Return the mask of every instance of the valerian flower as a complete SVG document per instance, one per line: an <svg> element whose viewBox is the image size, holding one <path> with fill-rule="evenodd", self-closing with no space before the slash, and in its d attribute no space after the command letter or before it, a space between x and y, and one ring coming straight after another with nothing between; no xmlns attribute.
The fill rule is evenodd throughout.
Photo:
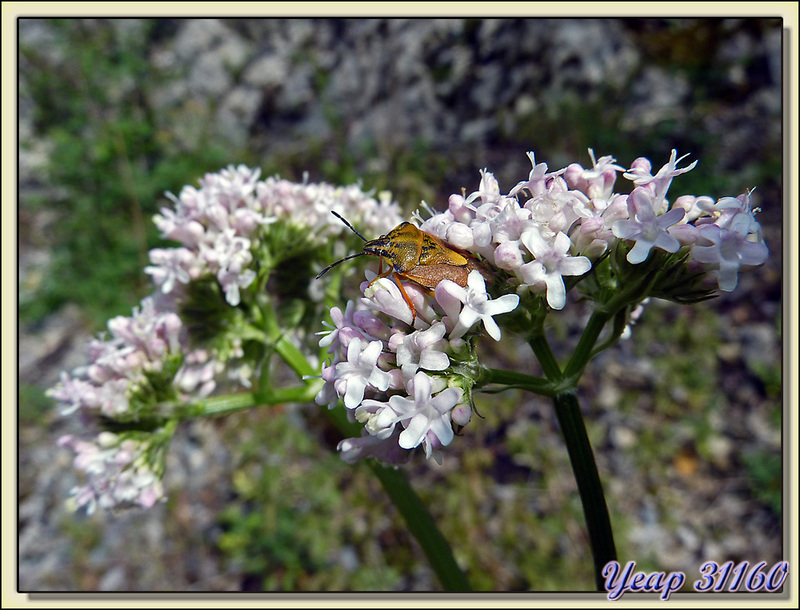
<svg viewBox="0 0 800 610"><path fill-rule="evenodd" d="M677 151L673 149L668 163L663 166L654 176L650 174L651 165L648 159L640 158L636 160L629 171L625 173L624 177L632 181L638 187L646 187L650 193L653 201L660 209L670 185L674 177L692 170L697 164L697 160L683 168L677 168L677 164L689 154L677 158Z"/></svg>
<svg viewBox="0 0 800 610"><path fill-rule="evenodd" d="M345 408L352 409L356 408L363 399L365 390L368 385L383 391L388 389L391 378L389 374L378 367L378 359L381 353L382 345L380 341L371 341L362 350L362 341L356 337L349 344L347 348L347 359L337 364L335 369L337 390L344 399Z"/></svg>
<svg viewBox="0 0 800 610"><path fill-rule="evenodd" d="M453 338L462 337L476 322L481 321L488 334L496 341L501 340L502 332L492 317L509 312L516 308L519 302L519 296L514 294L507 294L495 299L491 299L486 290L484 277L476 270L469 274L466 288L460 286L454 282L446 279L440 282L436 288L436 300L444 308L447 315L446 319L452 326L449 336Z"/></svg>
<svg viewBox="0 0 800 610"><path fill-rule="evenodd" d="M700 239L692 251L693 258L699 262L719 265L719 286L721 290L728 292L733 291L737 285L739 268L743 265L761 265L768 259L768 249L764 243L748 240L752 226L752 218L747 214L741 213L734 216L726 229L713 224L706 224L699 228Z"/></svg>
<svg viewBox="0 0 800 610"><path fill-rule="evenodd" d="M632 240L636 243L627 256L628 261L633 264L641 263L647 258L652 248L657 247L671 253L677 252L680 247L678 239L668 233L667 229L676 224L685 216L685 210L677 208L658 216L654 210L654 200L650 193L642 188L636 188L628 198L628 207L631 219L617 221L613 226L613 234L620 239Z"/></svg>
<svg viewBox="0 0 800 610"><path fill-rule="evenodd" d="M126 439L109 432L102 432L93 442L81 440L71 435L62 436L57 443L61 446L70 447L75 453L74 465L77 469L86 473L88 481L85 486L76 486L72 489L70 504L73 509L85 508L89 516L98 508L112 508L129 505L138 505L144 508L150 508L163 497L163 488L160 471L163 465L153 467L147 456L150 446L149 442Z"/></svg>
<svg viewBox="0 0 800 610"><path fill-rule="evenodd" d="M534 257L534 260L521 266L517 273L521 280L520 288L529 288L536 289L537 285L545 285L547 304L554 309L562 309L566 303L566 291L563 276L574 276L581 275L589 271L592 265L590 260L584 256L569 256L569 250L572 244L568 236L562 232L557 233L552 242L542 238L538 231L532 230L525 232L522 237L522 242Z"/></svg>
<svg viewBox="0 0 800 610"><path fill-rule="evenodd" d="M606 259L620 240L634 242L626 257L633 266L646 261L654 248L677 255L664 259L677 271L655 283L646 296L677 299L672 282L690 281L678 296L686 303L706 297L704 272L716 273L721 290L734 289L741 266L762 264L769 255L747 193L738 197L684 196L671 203L666 196L674 178L694 168L696 161L681 169L676 150L654 176L649 159L637 158L626 172L610 155L597 157L590 149L591 168L576 163L552 172L530 152L531 171L506 194L490 170L482 170L478 190L450 195L445 212L437 213L424 203L411 221L470 259L471 274L450 267L458 256L439 263L421 255L415 263L440 280L435 286L411 282L412 274L378 275L366 270L360 298L330 309L331 322L318 340L322 353L317 404L334 408L341 400L351 416L364 424L363 436L340 442L341 459L350 462L372 456L391 464L404 463L417 446L439 462L439 453L471 419L473 394L485 384L485 370L478 361L476 345L486 333L496 341L527 317L566 307L568 286L582 284L585 297L598 300L613 288ZM259 169L231 166L182 189L154 219L163 236L176 242L178 247L153 249L146 272L153 278L154 292L131 317L117 317L107 324L111 337L91 340L88 365L62 375L50 395L60 403L62 414L98 415L115 430L93 431L88 440L69 435L60 443L76 452L75 465L89 480L74 490L73 505L90 509L127 505L152 506L162 495L163 455L177 423L216 391L219 383L248 388L262 381L265 350L275 349L275 329L280 327L282 345L301 350L309 329L292 329L331 296L330 284L301 281L291 287L291 307L276 307L284 292L272 290L272 271L301 259L314 263L347 253L346 227L329 212L336 211L371 235L385 235L401 222L398 205L387 192L374 197L354 185L343 187L260 177ZM636 186L628 196L614 190L619 174ZM507 317L522 304L530 310ZM284 310L294 318L285 325Z"/></svg>
<svg viewBox="0 0 800 610"><path fill-rule="evenodd" d="M445 325L441 322L437 322L425 331L416 331L408 335L397 333L391 338L399 338L394 343L390 338L389 345L397 353L396 360L406 378L412 378L419 368L431 371L444 371L451 365L447 355L443 350L445 342L443 338L446 333Z"/></svg>
<svg viewBox="0 0 800 610"><path fill-rule="evenodd" d="M409 397L394 395L385 403L373 400L365 400L356 413L358 420L367 422L367 431L379 438L388 438L394 430L395 425L399 423L405 428L398 437L399 446L404 449L412 449L423 443L427 457L431 456L432 449L449 445L454 436L449 413L461 399L462 389L449 387L435 394L431 378L420 370L408 383Z"/></svg>

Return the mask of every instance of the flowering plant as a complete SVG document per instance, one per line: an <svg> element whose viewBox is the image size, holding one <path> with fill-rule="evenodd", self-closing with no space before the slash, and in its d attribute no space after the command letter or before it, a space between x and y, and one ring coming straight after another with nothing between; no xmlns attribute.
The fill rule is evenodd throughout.
<svg viewBox="0 0 800 610"><path fill-rule="evenodd" d="M574 389L590 358L622 338L649 297L694 304L736 287L740 267L764 264L769 254L747 192L737 197L667 196L672 180L695 167L696 161L680 169L676 151L654 175L648 159L636 159L627 171L608 155L596 160L591 149L592 167L573 164L552 173L529 152L532 170L504 195L491 172L484 170L477 191L450 195L447 210L437 213L424 206L413 218L418 228L478 262L463 284L444 277L431 289L405 281L392 268L377 276L368 269L359 300L344 300L343 273L315 281L316 270L348 253L355 239L330 212L335 211L371 235L384 235L401 221L400 208L386 192L374 197L358 188L260 178L259 172L239 165L203 177L198 188L186 186L154 220L164 237L179 242L179 247L151 250L149 273L157 290L127 317L109 320L110 337L91 341L88 365L63 376L49 394L61 404L61 413L99 421L100 430L91 441L68 434L59 443L75 451L75 466L86 473L87 483L73 490L71 504L89 510L130 505L149 507L163 497L164 456L179 421L261 405L314 401L325 409L347 437L337 445L343 461L367 459L421 543L447 589L468 587L445 541L398 471L380 466L405 463L419 446L426 457L441 462L443 450L472 419L476 393L521 388L551 398L564 435L586 515L599 587L603 565L616 557L608 512ZM544 326L547 316L564 308L571 292L592 303L592 312L570 359L560 364L548 345ZM475 346L486 337L499 342L504 332L528 342L545 376L486 367L479 360ZM298 375L296 385L278 386L273 359L281 359ZM631 183L629 195L614 191L618 174ZM329 310L328 330L314 333Z"/></svg>

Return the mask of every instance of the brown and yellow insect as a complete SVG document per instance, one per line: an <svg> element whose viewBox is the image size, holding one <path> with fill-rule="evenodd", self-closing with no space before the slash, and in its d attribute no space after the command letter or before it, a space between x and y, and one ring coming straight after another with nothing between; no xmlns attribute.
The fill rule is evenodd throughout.
<svg viewBox="0 0 800 610"><path fill-rule="evenodd" d="M362 252L351 255L333 263L321 271L316 277L318 279L333 267L347 260L364 255L380 256L380 265L378 275L370 284L384 277L390 277L398 287L412 313L412 323L416 316L416 310L399 279L409 280L429 290L433 290L443 279L448 279L463 287L467 287L467 279L471 271L477 270L488 280L492 275L469 253L449 245L437 237L421 230L409 222L403 222L385 235L372 240L367 240L336 212L331 212L336 216L349 228L365 242ZM381 271L385 260L389 268L385 271Z"/></svg>

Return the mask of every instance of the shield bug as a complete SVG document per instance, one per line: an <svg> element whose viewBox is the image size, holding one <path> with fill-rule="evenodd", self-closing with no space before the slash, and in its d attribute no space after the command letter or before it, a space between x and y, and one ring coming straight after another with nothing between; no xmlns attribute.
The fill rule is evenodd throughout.
<svg viewBox="0 0 800 610"><path fill-rule="evenodd" d="M359 233L350 223L337 213L331 212L365 242L362 252L348 256L328 266L317 275L317 279L334 267L347 260L365 255L379 256L380 260L378 276L371 281L370 285L382 277L390 277L398 287L412 313L412 323L416 316L416 310L399 279L409 280L428 290L433 290L443 279L448 279L463 287L467 287L467 279L471 271L477 270L489 281L492 277L491 273L481 265L479 261L467 252L449 245L437 237L421 230L409 222L403 222L385 235L369 241ZM386 271L382 271L384 260L389 267Z"/></svg>

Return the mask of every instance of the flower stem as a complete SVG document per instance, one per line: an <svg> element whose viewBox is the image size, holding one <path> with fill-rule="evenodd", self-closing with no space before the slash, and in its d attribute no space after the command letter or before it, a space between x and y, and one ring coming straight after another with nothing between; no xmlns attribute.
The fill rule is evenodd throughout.
<svg viewBox="0 0 800 610"><path fill-rule="evenodd" d="M193 403L192 407L201 409L199 413L205 416L210 416L226 414L254 407L260 403L256 398L254 393L236 393L238 394L223 395L210 397L196 403Z"/></svg>
<svg viewBox="0 0 800 610"><path fill-rule="evenodd" d="M547 378L552 381L562 381L563 375L560 366L557 361L543 332L538 332L529 339L529 343Z"/></svg>
<svg viewBox="0 0 800 610"><path fill-rule="evenodd" d="M554 383L546 379L512 371L500 369L483 368L474 388L476 391L487 392L503 391L511 389L523 389L540 395L552 397L558 393L559 389ZM497 389L490 387L493 384L497 384Z"/></svg>
<svg viewBox="0 0 800 610"><path fill-rule="evenodd" d="M597 467L581 413L576 394L571 391L561 393L553 398L556 413L567 448L582 503L588 530L594 563L595 580L598 591L605 591L602 572L605 565L617 557L609 515Z"/></svg>
<svg viewBox="0 0 800 610"><path fill-rule="evenodd" d="M456 562L450 545L439 529L434 519L407 479L403 471L384 466L372 458L366 462L380 481L391 501L403 517L412 535L416 538L444 589L448 591L470 591L471 587L465 575ZM332 410L324 409L327 415L345 436L359 436L364 427L348 420L345 409L337 408Z"/></svg>
<svg viewBox="0 0 800 610"><path fill-rule="evenodd" d="M593 355L594 347L605 325L612 315L601 311L594 311L591 315L572 356L564 369L564 378L573 380L575 384Z"/></svg>
<svg viewBox="0 0 800 610"><path fill-rule="evenodd" d="M386 467L373 460L369 460L368 464L381 483L397 509L403 516L412 535L417 539L444 589L448 591L470 591L471 589L466 577L456 562L449 544L437 526L434 519L412 487L402 471Z"/></svg>

